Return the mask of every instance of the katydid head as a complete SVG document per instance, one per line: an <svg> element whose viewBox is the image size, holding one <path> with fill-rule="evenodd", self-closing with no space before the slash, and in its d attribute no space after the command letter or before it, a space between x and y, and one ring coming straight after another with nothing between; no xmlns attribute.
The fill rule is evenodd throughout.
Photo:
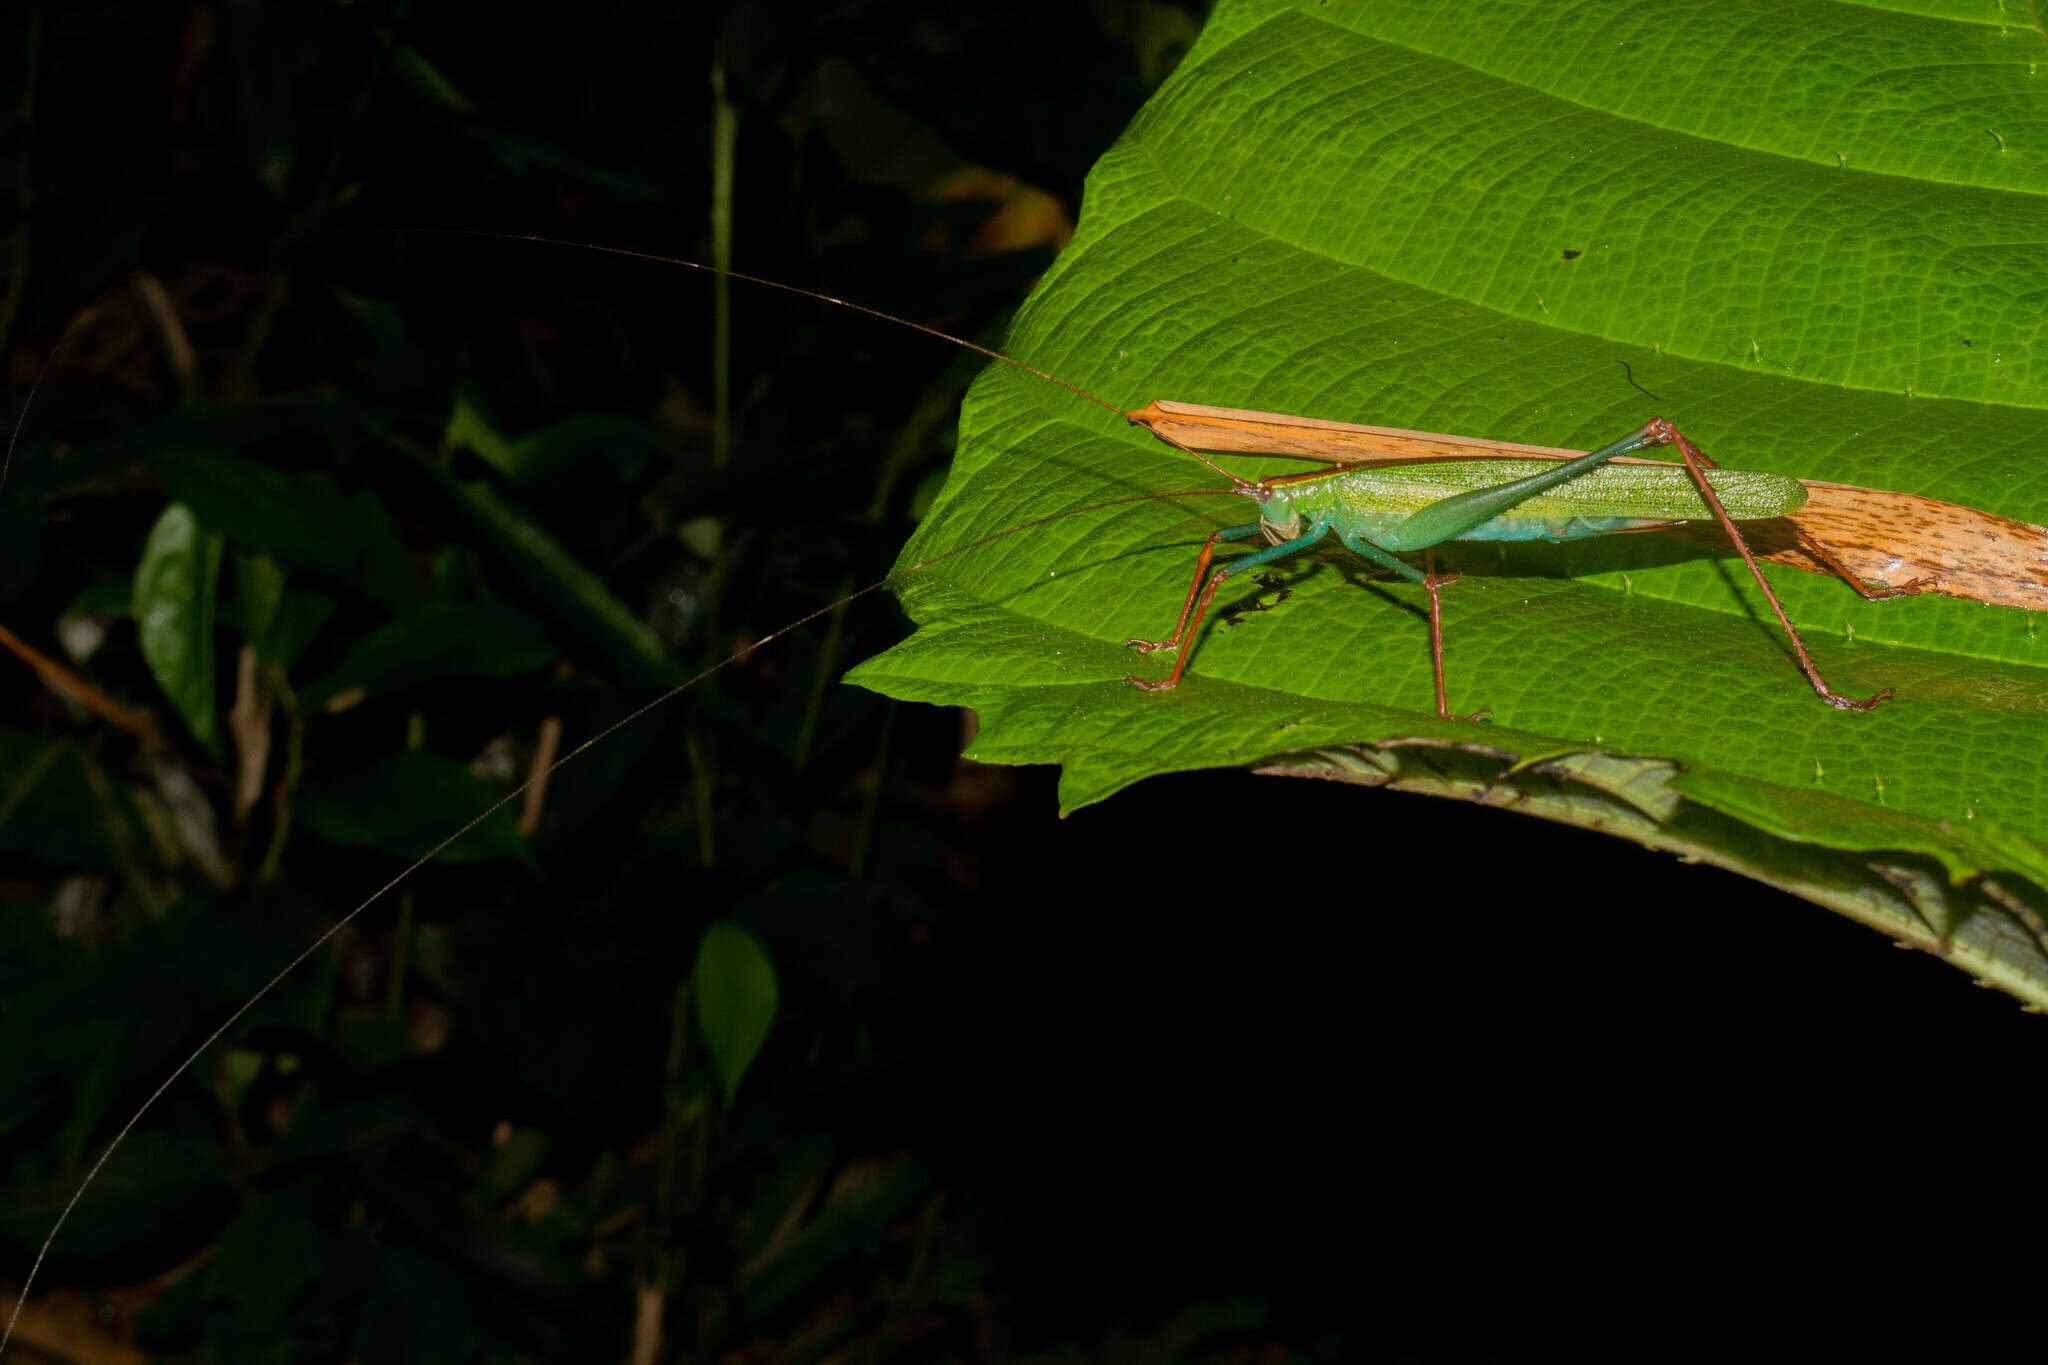
<svg viewBox="0 0 2048 1365"><path fill-rule="evenodd" d="M1302 518L1288 489L1289 479L1268 477L1257 481L1238 491L1258 501L1261 522L1269 538L1292 539L1300 534Z"/></svg>

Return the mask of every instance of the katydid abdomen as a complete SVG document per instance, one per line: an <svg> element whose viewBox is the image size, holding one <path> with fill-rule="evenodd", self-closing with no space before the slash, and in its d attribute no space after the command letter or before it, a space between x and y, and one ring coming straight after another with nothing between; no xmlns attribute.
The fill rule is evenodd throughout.
<svg viewBox="0 0 2048 1365"><path fill-rule="evenodd" d="M1715 518L1683 466L1604 465L1517 504L1512 513L1495 516L1450 538L1467 541L1571 540ZM1386 546L1409 515L1451 496L1541 474L1556 467L1553 461L1503 459L1416 464L1347 471L1279 488L1266 505L1268 521L1285 521L1286 509L1273 507L1282 500L1307 520L1326 516L1337 534L1347 531ZM1707 477L1731 517L1739 521L1787 516L1805 504L1806 488L1790 476L1760 471L1711 469Z"/></svg>

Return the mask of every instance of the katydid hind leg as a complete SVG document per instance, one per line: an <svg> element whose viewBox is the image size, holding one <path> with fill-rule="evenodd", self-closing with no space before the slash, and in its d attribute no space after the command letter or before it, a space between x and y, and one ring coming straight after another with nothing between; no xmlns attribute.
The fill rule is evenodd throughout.
<svg viewBox="0 0 2048 1365"><path fill-rule="evenodd" d="M1795 540L1800 549L1853 589L1866 600L1875 602L1920 595L1935 590L1937 583L1933 577L1919 577L1897 585L1869 583L1858 576L1842 558L1816 538L1795 526Z"/></svg>
<svg viewBox="0 0 2048 1365"><path fill-rule="evenodd" d="M1829 705L1843 710L1868 711L1892 697L1895 690L1887 686L1867 698L1857 699L1835 691L1827 684L1800 635L1765 576L1735 521L1730 517L1705 474L1706 462L1698 447L1673 424L1661 416L1652 418L1642 430L1653 435L1653 443L1677 447L1701 496L1712 511L1759 586L1791 644L1796 659L1817 695Z"/></svg>

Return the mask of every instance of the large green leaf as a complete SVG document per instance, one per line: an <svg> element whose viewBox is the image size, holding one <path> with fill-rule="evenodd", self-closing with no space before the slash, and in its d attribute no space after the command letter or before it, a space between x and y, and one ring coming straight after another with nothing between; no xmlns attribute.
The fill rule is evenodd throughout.
<svg viewBox="0 0 2048 1365"><path fill-rule="evenodd" d="M699 1027L713 1061L727 1105L731 1106L738 1086L769 1035L778 1012L779 990L773 962L753 934L725 920L708 925L700 941L692 976Z"/></svg>
<svg viewBox="0 0 2048 1365"><path fill-rule="evenodd" d="M1180 70L1091 174L1081 228L1014 327L1011 352L1128 410L1160 397L1588 449L1665 413L1723 464L1914 492L2048 523L2048 287L2041 272L2048 232L2048 40L1979 3L1950 16L1768 3L1329 4L1226 0ZM2023 921L2047 867L2048 654L2034 613L1935 597L1867 604L1836 580L1780 569L1770 575L1835 687L1856 696L1895 686L1898 699L1868 715L1832 711L1811 693L1738 561L1705 547L1640 535L1559 547L1453 549L1444 614L1452 708L1491 707L1491 724L1436 721L1421 595L1336 552L1296 562L1269 585L1228 584L1180 690L1141 694L1126 674L1163 675L1171 656L1135 657L1122 641L1168 633L1205 527L1248 519L1245 504L1206 498L1119 507L1031 528L908 577L899 589L920 633L855 673L895 697L975 706L984 724L973 754L995 762L1060 762L1069 808L1157 772L1256 762L1504 802L1570 787L1552 816L1594 800L1634 837L1727 863L1841 908L1852 891L1897 902L1873 920L2048 1001L2048 965L2031 933L1998 934L1984 899L1934 906L1929 888L1991 872ZM1103 411L1000 365L970 395L954 476L903 562L1093 500L1216 483L1214 477ZM1396 771L1420 751L1481 765L1480 779ZM1830 890L1809 863L1828 850L1846 858ZM1710 818L1756 837L1699 834Z"/></svg>
<svg viewBox="0 0 2048 1365"><path fill-rule="evenodd" d="M219 736L213 639L219 576L224 546L222 537L208 530L185 504L173 503L162 512L148 535L134 575L132 598L140 648L162 690L198 740L210 750L218 750Z"/></svg>

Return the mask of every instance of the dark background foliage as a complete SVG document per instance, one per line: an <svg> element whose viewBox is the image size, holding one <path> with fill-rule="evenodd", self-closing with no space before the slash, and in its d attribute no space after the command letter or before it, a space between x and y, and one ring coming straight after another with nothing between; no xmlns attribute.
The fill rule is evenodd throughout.
<svg viewBox="0 0 2048 1365"><path fill-rule="evenodd" d="M958 761L969 717L892 705L832 680L901 627L880 594L742 660L557 776L529 833L504 818L349 927L176 1082L84 1198L45 1269L18 1345L54 1358L623 1359L658 1301L669 1359L1301 1359L1512 1342L1577 1292L1679 1302L1723 1272L1696 1232L1787 1217L1844 1247L1872 1217L1866 1182L1923 1137L1930 1076L1965 1092L2038 1044L2032 1022L1859 929L1731 878L1490 812L1224 774L1156 782L1060 823L1049 778ZM11 6L4 86L9 417L46 366L0 495L0 607L10 631L167 737L157 750L10 660L0 763L0 1123L4 1276L15 1284L90 1159L175 1062L313 935L530 769L554 727L571 746L687 675L882 573L944 469L953 405L975 365L937 344L816 303L739 288L722 345L703 276L582 251L458 233L532 233L703 258L713 211L714 64L738 128L731 203L736 266L994 342L1079 207L1082 177L1194 35L1195 15L1145 0L1001 8L896 4L576 7L542 27L466 6L94 3ZM133 585L149 529L175 497L222 539L208 709L268 698L259 800L235 814L240 749L170 704L138 649ZM749 929L778 967L781 1017L729 1111L676 1006L703 929L721 918ZM719 463L718 354L731 364L730 460ZM1697 931L1709 903L1759 925L1755 938Z"/></svg>

